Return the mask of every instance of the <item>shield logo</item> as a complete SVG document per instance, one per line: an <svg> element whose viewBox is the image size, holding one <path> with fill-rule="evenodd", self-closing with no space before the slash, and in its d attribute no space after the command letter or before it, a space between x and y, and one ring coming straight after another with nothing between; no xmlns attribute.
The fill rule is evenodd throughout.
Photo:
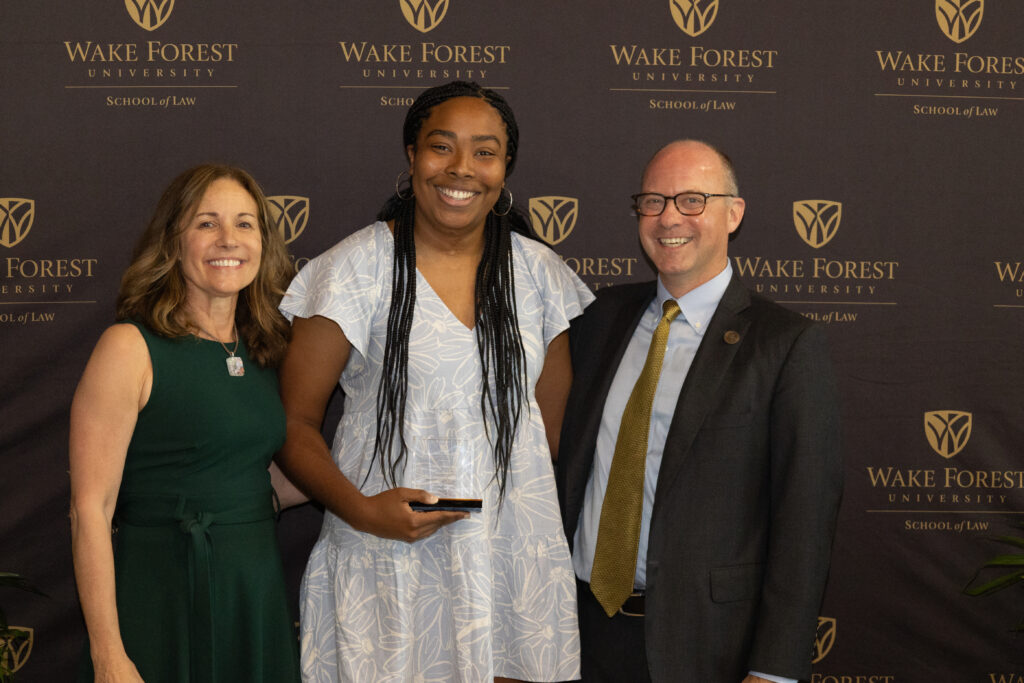
<svg viewBox="0 0 1024 683"><path fill-rule="evenodd" d="M34 628L10 625L8 632L14 634L0 638L0 652L2 656L0 662L6 671L14 673L24 666L29 659L34 642Z"/></svg>
<svg viewBox="0 0 1024 683"><path fill-rule="evenodd" d="M135 23L142 28L148 31L152 31L163 25L172 13L174 5L174 0L125 0L126 9Z"/></svg>
<svg viewBox="0 0 1024 683"><path fill-rule="evenodd" d="M275 226L288 245L300 236L306 227L309 215L309 198L300 196L277 195L267 197L269 212Z"/></svg>
<svg viewBox="0 0 1024 683"><path fill-rule="evenodd" d="M813 664L820 662L826 657L834 645L836 636L837 619L819 616L815 638Z"/></svg>
<svg viewBox="0 0 1024 683"><path fill-rule="evenodd" d="M32 226L34 218L34 200L22 198L0 198L0 245L10 248L16 245L26 237Z"/></svg>
<svg viewBox="0 0 1024 683"><path fill-rule="evenodd" d="M814 248L820 248L829 242L838 231L841 219L842 203L833 201L816 199L793 202L793 215L794 225L798 233L805 243Z"/></svg>
<svg viewBox="0 0 1024 683"><path fill-rule="evenodd" d="M711 27L716 17L720 0L670 0L669 4L672 17L677 25L683 32L692 37L696 37Z"/></svg>
<svg viewBox="0 0 1024 683"><path fill-rule="evenodd" d="M938 24L943 33L951 40L958 44L962 43L971 38L978 29L982 20L984 9L984 0L935 0L935 11Z"/></svg>
<svg viewBox="0 0 1024 683"><path fill-rule="evenodd" d="M449 0L399 0L402 13L409 24L414 28L422 33L426 33L437 27L443 19L448 9Z"/></svg>
<svg viewBox="0 0 1024 683"><path fill-rule="evenodd" d="M528 204L531 223L535 233L551 246L559 243L569 236L573 230L578 216L578 199L572 197L552 196L531 197Z"/></svg>
<svg viewBox="0 0 1024 683"><path fill-rule="evenodd" d="M942 457L948 459L953 457L963 450L970 438L972 426L972 416L970 412L951 410L929 411L924 413L924 427L927 440L934 451Z"/></svg>

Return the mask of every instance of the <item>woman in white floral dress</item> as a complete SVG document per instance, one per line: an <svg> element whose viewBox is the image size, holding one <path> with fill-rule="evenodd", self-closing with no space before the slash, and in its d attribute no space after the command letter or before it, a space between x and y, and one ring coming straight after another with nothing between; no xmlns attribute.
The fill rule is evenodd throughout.
<svg viewBox="0 0 1024 683"><path fill-rule="evenodd" d="M553 251L527 236L528 226L503 185L516 160L519 130L505 100L473 83L455 82L425 91L408 110L403 133L409 165L409 186L399 186L374 222L310 262L292 283L281 308L293 321L293 338L280 375L289 431L280 464L289 476L326 507L323 529L306 568L301 594L303 677L309 681L558 681L579 678L579 655L574 576L559 517L552 467L571 374L566 329L594 297ZM346 401L331 451L319 433L327 402L339 381ZM436 494L483 499L480 511L414 511L409 503L435 503Z"/></svg>

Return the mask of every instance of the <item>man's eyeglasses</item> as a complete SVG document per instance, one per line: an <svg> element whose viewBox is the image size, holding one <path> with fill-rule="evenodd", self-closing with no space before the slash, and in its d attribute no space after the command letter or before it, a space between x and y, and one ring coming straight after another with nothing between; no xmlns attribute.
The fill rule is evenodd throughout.
<svg viewBox="0 0 1024 683"><path fill-rule="evenodd" d="M669 200L673 200L679 213L689 216L701 215L705 210L707 199L714 197L733 197L737 195L694 192L683 192L671 197L656 193L641 193L630 196L634 202L634 209L639 216L658 216L663 213Z"/></svg>

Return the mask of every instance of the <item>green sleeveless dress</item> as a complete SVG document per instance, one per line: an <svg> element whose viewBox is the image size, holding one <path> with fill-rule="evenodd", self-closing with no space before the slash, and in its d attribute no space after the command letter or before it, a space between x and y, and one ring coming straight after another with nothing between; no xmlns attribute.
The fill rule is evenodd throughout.
<svg viewBox="0 0 1024 683"><path fill-rule="evenodd" d="M152 394L139 416L128 450L114 521L115 570L118 617L126 651L147 683L299 682L296 632L289 611L275 529L275 514L267 465L284 440L285 423L274 371L256 366L240 343L238 353L244 363L244 376L229 376L225 362L227 354L219 343L190 337L167 339L136 323L148 346L153 368ZM92 668L87 654L82 679L92 681Z"/></svg>

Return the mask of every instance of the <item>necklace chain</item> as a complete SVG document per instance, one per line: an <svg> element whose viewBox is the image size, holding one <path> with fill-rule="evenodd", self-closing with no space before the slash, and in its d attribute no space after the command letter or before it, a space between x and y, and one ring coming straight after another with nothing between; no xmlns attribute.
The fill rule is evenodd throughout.
<svg viewBox="0 0 1024 683"><path fill-rule="evenodd" d="M233 324L232 333L234 340L234 349L229 349L225 343L218 338L208 332L197 324L193 323L194 327L212 340L217 341L228 355L226 362L228 374L235 377L239 377L244 376L244 365L242 359L236 355L240 342L240 338L237 333L237 326Z"/></svg>
<svg viewBox="0 0 1024 683"><path fill-rule="evenodd" d="M231 336L234 338L234 348L229 350L224 342L214 335L211 334L197 324L193 324L197 329L211 339L218 342L229 356L235 356L239 345L239 338L237 335L237 330L235 325L233 325Z"/></svg>

